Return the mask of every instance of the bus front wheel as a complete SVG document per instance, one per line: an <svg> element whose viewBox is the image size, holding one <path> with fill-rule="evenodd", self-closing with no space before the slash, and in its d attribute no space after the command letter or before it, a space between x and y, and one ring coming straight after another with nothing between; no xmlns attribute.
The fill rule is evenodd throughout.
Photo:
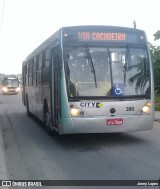
<svg viewBox="0 0 160 189"><path fill-rule="evenodd" d="M46 105L45 104L44 111L44 125L46 130L48 134L48 135L52 135L53 133L52 129L51 131L50 122L50 118L48 109Z"/></svg>

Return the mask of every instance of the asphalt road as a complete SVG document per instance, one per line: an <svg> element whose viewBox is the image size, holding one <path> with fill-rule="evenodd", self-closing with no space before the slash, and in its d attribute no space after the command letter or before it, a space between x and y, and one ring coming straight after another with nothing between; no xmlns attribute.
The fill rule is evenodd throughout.
<svg viewBox="0 0 160 189"><path fill-rule="evenodd" d="M56 135L52 136L48 136L40 123L35 119L27 117L26 110L21 101L21 95L0 95L0 115L2 126L4 144L9 177L10 179L41 180L111 180L139 180L143 179L156 180L160 179L160 123L155 121L153 130L128 133L106 134L69 135L60 136ZM56 187L49 187L59 189L63 188L68 189L77 188L75 189L83 188L87 189L94 188L117 188L115 187L82 186L80 187L70 186L66 187L62 186ZM143 188L142 186L128 187L116 187L119 188Z"/></svg>

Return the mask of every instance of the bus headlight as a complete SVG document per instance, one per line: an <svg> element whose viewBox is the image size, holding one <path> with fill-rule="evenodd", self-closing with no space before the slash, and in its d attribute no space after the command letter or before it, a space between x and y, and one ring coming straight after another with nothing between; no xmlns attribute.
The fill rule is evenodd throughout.
<svg viewBox="0 0 160 189"><path fill-rule="evenodd" d="M149 114L151 109L151 103L149 101L145 106L144 105L140 111L139 109L139 113L142 114Z"/></svg>
<svg viewBox="0 0 160 189"><path fill-rule="evenodd" d="M5 87L2 88L3 92L7 92L9 90Z"/></svg>
<svg viewBox="0 0 160 189"><path fill-rule="evenodd" d="M20 90L19 86L17 89L16 87L16 92L20 91Z"/></svg>
<svg viewBox="0 0 160 189"><path fill-rule="evenodd" d="M143 113L149 113L150 107L146 106L145 105L142 109Z"/></svg>
<svg viewBox="0 0 160 189"><path fill-rule="evenodd" d="M72 105L70 105L70 110L72 118L73 117L83 116L84 114L84 112L78 108Z"/></svg>

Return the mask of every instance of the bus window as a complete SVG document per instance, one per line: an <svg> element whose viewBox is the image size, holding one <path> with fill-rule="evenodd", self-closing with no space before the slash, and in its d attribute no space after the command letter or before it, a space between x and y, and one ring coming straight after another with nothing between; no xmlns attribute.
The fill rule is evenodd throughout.
<svg viewBox="0 0 160 189"><path fill-rule="evenodd" d="M48 49L44 52L43 57L43 84L44 86L48 86L49 84L49 70L50 56L50 50Z"/></svg>
<svg viewBox="0 0 160 189"><path fill-rule="evenodd" d="M33 59L29 61L29 86L32 86L33 84Z"/></svg>
<svg viewBox="0 0 160 189"><path fill-rule="evenodd" d="M34 57L33 64L33 86L36 86L37 75L36 66L36 57Z"/></svg>
<svg viewBox="0 0 160 189"><path fill-rule="evenodd" d="M113 80L113 84L120 83L122 83L123 85L124 81L124 65L125 67L124 63L126 62L126 50L127 52L126 48L110 48L111 60L112 74Z"/></svg>
<svg viewBox="0 0 160 189"><path fill-rule="evenodd" d="M68 64L70 72L70 75L69 75L72 88L69 90L72 91L72 89L76 89L76 96L97 96L95 95L102 96L106 96L107 93L110 92L111 87L111 83L110 68L108 58L108 49L103 48L99 48L89 47L90 54L90 58L86 51L85 47L79 47L79 48L71 50L68 55L69 55ZM71 92L71 96L72 96L74 92Z"/></svg>
<svg viewBox="0 0 160 189"><path fill-rule="evenodd" d="M127 85L129 90L128 91L129 94L146 94L148 93L150 89L149 84L149 60L147 56L147 52L146 50L141 48L137 48L131 47L130 50L130 59L127 71L127 81L128 79ZM133 90L134 88L134 92Z"/></svg>
<svg viewBox="0 0 160 189"><path fill-rule="evenodd" d="M41 78L42 70L42 55L41 53L38 57L38 61L37 59L38 63L37 72L37 84L38 86L42 85L42 76Z"/></svg>

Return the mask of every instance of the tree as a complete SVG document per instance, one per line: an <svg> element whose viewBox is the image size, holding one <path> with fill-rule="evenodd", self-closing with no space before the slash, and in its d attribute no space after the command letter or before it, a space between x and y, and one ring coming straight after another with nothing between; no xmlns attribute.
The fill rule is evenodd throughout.
<svg viewBox="0 0 160 189"><path fill-rule="evenodd" d="M155 86L155 90L159 90L160 92L160 46L155 46L150 43L149 43L151 54L152 61L153 65L154 79ZM154 39L155 41L159 39L160 39L160 30L159 30L152 36L156 37Z"/></svg>
<svg viewBox="0 0 160 189"><path fill-rule="evenodd" d="M159 30L154 34L152 35L156 38L154 38L155 41L159 39L160 39L160 30Z"/></svg>
<svg viewBox="0 0 160 189"><path fill-rule="evenodd" d="M156 63L160 63L160 46L153 46L150 42L149 44L151 55L152 60L153 64Z"/></svg>

